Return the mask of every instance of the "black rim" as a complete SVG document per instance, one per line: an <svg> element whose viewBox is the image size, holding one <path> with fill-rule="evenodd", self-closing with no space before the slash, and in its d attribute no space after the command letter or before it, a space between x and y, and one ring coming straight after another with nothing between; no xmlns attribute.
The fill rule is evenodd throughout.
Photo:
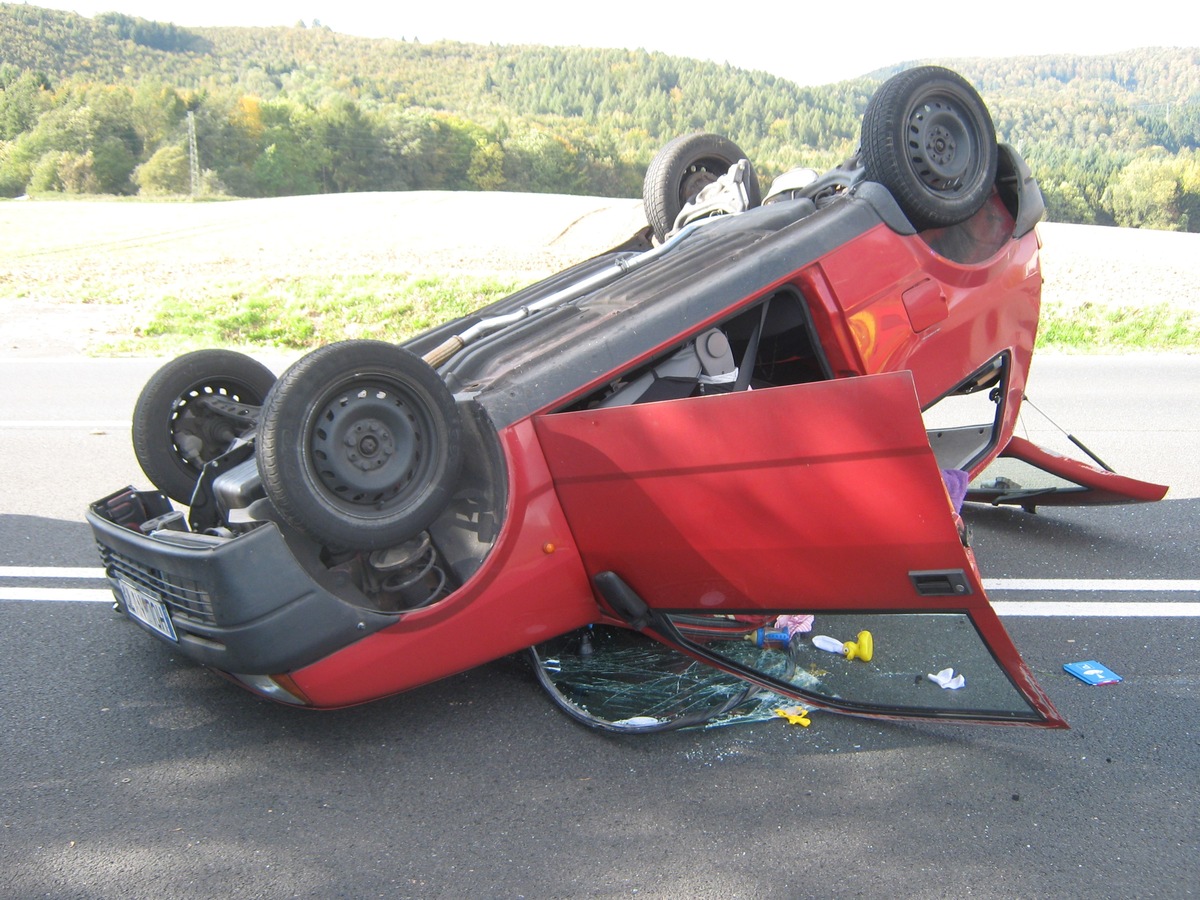
<svg viewBox="0 0 1200 900"><path fill-rule="evenodd" d="M699 160L693 163L688 169L681 181L679 192L679 198L681 206L695 199L703 188L716 181L727 172L732 163L718 158L713 157Z"/></svg>
<svg viewBox="0 0 1200 900"><path fill-rule="evenodd" d="M249 424L262 401L253 387L241 381L225 378L205 379L189 388L175 400L168 426L171 443L180 462L189 468L199 471L193 459L189 459L180 445L199 438L201 445L199 458L207 462L226 451L242 430L238 422L239 417ZM219 405L222 411L214 410L210 404Z"/></svg>
<svg viewBox="0 0 1200 900"><path fill-rule="evenodd" d="M942 195L960 192L971 179L971 165L978 157L976 150L980 143L980 138L968 114L952 95L934 95L917 104L906 118L906 141L914 173L929 190Z"/></svg>
<svg viewBox="0 0 1200 900"><path fill-rule="evenodd" d="M402 383L379 374L358 377L328 392L313 407L305 428L306 469L318 495L333 507L360 517L383 518L410 501L414 492L422 491L436 468L436 423L427 405Z"/></svg>

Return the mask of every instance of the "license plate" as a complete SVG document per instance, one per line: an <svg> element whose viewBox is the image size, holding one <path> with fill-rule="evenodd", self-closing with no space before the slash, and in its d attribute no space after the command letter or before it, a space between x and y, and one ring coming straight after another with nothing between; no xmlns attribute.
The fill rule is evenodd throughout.
<svg viewBox="0 0 1200 900"><path fill-rule="evenodd" d="M144 590L122 580L118 580L126 611L131 616L172 641L178 641L176 633L164 603Z"/></svg>

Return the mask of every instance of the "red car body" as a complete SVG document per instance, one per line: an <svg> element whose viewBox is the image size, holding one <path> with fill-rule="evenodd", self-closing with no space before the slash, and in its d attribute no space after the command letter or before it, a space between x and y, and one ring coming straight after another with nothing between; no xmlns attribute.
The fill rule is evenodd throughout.
<svg viewBox="0 0 1200 900"><path fill-rule="evenodd" d="M439 368L466 425L465 473L455 498L428 531L449 584L434 601L406 609L382 589L366 552L333 553L268 513L238 525L218 496L221 529L210 538L139 527L170 509L162 495L126 489L94 504L88 513L117 596L141 626L198 661L284 702L331 709L401 692L597 623L631 628L768 689L844 712L884 717L1064 725L991 609L947 484L947 471L967 472L969 500L1022 504L1154 501L1166 490L1049 454L1013 436L1035 339L1042 282L1036 224L1043 210L1036 184L1016 152L1003 146L996 186L981 210L958 226L917 232L882 186L865 180L820 199L782 197L746 212L706 220L642 267L630 264L653 249L648 234L405 345L421 356L488 315L504 315L616 266L630 269L468 349ZM877 661L845 665L826 686L797 686L747 667L679 623L702 615L717 623L757 622L795 611L873 626ZM660 374L700 343L724 344L748 377L734 390ZM951 693L918 681L937 664L938 647L974 662L966 690ZM989 478L985 470L1002 453L1056 474L1054 489ZM983 403L984 416L945 427L922 419L948 399ZM172 621L167 628L146 623L160 612ZM665 390L664 399L647 403L651 387Z"/></svg>

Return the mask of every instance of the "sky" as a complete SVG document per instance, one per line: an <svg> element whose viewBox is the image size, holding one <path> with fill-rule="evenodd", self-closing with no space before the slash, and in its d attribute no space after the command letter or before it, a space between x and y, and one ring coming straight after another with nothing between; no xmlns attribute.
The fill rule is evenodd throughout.
<svg viewBox="0 0 1200 900"><path fill-rule="evenodd" d="M756 4L744 15L737 4L695 0L691 3L577 4L564 0L497 3L493 0L466 2L319 0L69 0L28 3L90 16L109 10L182 26L322 24L344 34L435 42L442 39L482 43L638 48L763 70L808 86L851 78L896 63L932 58L1074 53L1091 55L1149 46L1200 47L1200 15L1169 12L1162 0L1135 7L1103 0L1087 5L1075 0L1036 0L1026 3L955 2L913 5L893 0L859 0L853 4L830 2L823 7L794 4Z"/></svg>

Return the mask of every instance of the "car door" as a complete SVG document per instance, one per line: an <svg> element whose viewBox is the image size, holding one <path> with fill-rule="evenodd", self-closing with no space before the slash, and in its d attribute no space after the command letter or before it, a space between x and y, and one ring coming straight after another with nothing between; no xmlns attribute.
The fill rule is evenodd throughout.
<svg viewBox="0 0 1200 900"><path fill-rule="evenodd" d="M771 690L843 712L889 718L986 721L1066 726L1026 667L987 600L926 437L911 376L905 372L540 416L534 422L559 498L588 573L612 616L696 658ZM814 615L813 633L831 639L838 652L824 651L804 632L780 644L778 654L746 654L759 627L771 629L781 616ZM961 689L944 689L930 677L949 667L966 678ZM845 647L862 648L864 631L874 648L869 660Z"/></svg>

